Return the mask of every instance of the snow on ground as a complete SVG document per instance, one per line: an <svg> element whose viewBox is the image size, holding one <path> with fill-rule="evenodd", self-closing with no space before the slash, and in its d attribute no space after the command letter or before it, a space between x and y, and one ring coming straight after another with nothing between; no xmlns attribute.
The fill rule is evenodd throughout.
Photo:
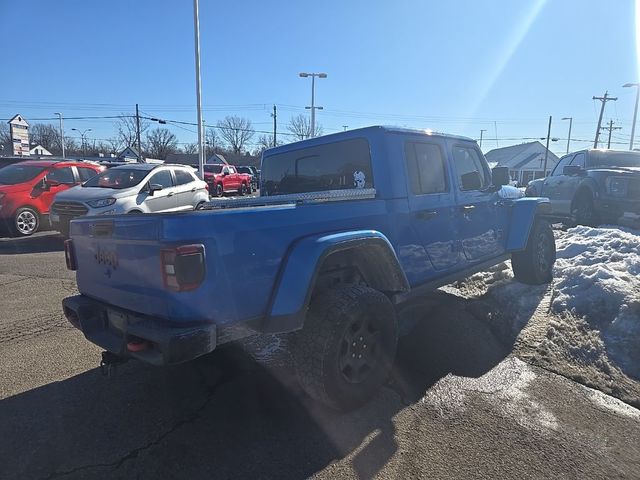
<svg viewBox="0 0 640 480"><path fill-rule="evenodd" d="M568 311L579 317L583 317L596 329L600 330L610 344L609 355L636 377L640 377L640 232L622 228L593 228L580 226L572 229L558 236L557 241L558 258L554 273L556 294L552 302L553 309L557 312Z"/></svg>
<svg viewBox="0 0 640 480"><path fill-rule="evenodd" d="M556 231L557 260L554 270L554 280L551 286L527 286L514 281L509 262L475 275L464 281L442 288L446 291L469 299L472 308L487 300L490 305L483 314L502 339L512 343L517 339L530 351L525 355L535 363L545 366L578 380L637 403L640 383L631 379L640 379L640 231L616 227L593 228L580 226L564 231Z"/></svg>

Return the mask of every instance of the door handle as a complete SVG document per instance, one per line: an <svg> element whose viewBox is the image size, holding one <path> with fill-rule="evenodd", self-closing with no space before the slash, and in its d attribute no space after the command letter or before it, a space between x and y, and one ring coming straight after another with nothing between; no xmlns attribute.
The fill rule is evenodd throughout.
<svg viewBox="0 0 640 480"><path fill-rule="evenodd" d="M464 205L462 208L463 212L466 213L471 213L475 208L475 206L473 205Z"/></svg>
<svg viewBox="0 0 640 480"><path fill-rule="evenodd" d="M424 210L417 212L417 214L416 215L418 219L425 220L429 220L435 218L438 214L438 212L433 210Z"/></svg>
<svg viewBox="0 0 640 480"><path fill-rule="evenodd" d="M195 192L196 191L196 187L193 187L191 190L191 192Z"/></svg>
<svg viewBox="0 0 640 480"><path fill-rule="evenodd" d="M167 197L172 197L174 194L174 192L171 192L167 194Z"/></svg>

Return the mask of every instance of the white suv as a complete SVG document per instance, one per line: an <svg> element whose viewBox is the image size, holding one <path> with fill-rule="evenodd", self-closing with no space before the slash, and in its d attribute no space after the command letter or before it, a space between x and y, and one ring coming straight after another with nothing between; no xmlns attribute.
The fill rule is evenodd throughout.
<svg viewBox="0 0 640 480"><path fill-rule="evenodd" d="M82 184L56 195L50 211L50 220L53 227L67 237L69 230L69 221L76 217L86 215L102 215L163 212L200 209L209 199L207 183L197 178L194 171L191 167L179 165L153 164L130 164L111 168L91 178Z"/></svg>

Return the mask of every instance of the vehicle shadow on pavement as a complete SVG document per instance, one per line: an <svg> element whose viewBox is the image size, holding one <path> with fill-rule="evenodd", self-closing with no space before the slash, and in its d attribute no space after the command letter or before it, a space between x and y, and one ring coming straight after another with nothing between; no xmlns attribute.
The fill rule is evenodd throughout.
<svg viewBox="0 0 640 480"><path fill-rule="evenodd" d="M62 252L64 249L64 239L61 235L53 234L38 235L19 238L0 238L0 254L27 254L53 252Z"/></svg>
<svg viewBox="0 0 640 480"><path fill-rule="evenodd" d="M5 477L13 478L304 478L329 468L338 460L350 455L353 470L360 479L375 476L397 452L395 415L418 399L441 378L448 374L477 377L486 373L509 354L510 348L496 339L485 324L469 312L464 301L452 295L442 294L433 299L411 304L400 314L415 323L400 341L398 359L389 383L376 398L358 410L347 414L336 413L312 401L302 393L291 369L271 367L258 363L239 346L227 347L187 364L161 369L133 362L122 365L115 377L105 378L96 369L13 396L0 401L0 461Z"/></svg>

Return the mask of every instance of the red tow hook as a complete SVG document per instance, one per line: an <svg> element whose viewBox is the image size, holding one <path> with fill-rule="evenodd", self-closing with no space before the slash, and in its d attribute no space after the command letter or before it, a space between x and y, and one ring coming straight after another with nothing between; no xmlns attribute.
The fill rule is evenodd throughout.
<svg viewBox="0 0 640 480"><path fill-rule="evenodd" d="M149 347L149 343L145 340L135 337L132 340L127 343L127 350L131 352L140 352L145 350Z"/></svg>

